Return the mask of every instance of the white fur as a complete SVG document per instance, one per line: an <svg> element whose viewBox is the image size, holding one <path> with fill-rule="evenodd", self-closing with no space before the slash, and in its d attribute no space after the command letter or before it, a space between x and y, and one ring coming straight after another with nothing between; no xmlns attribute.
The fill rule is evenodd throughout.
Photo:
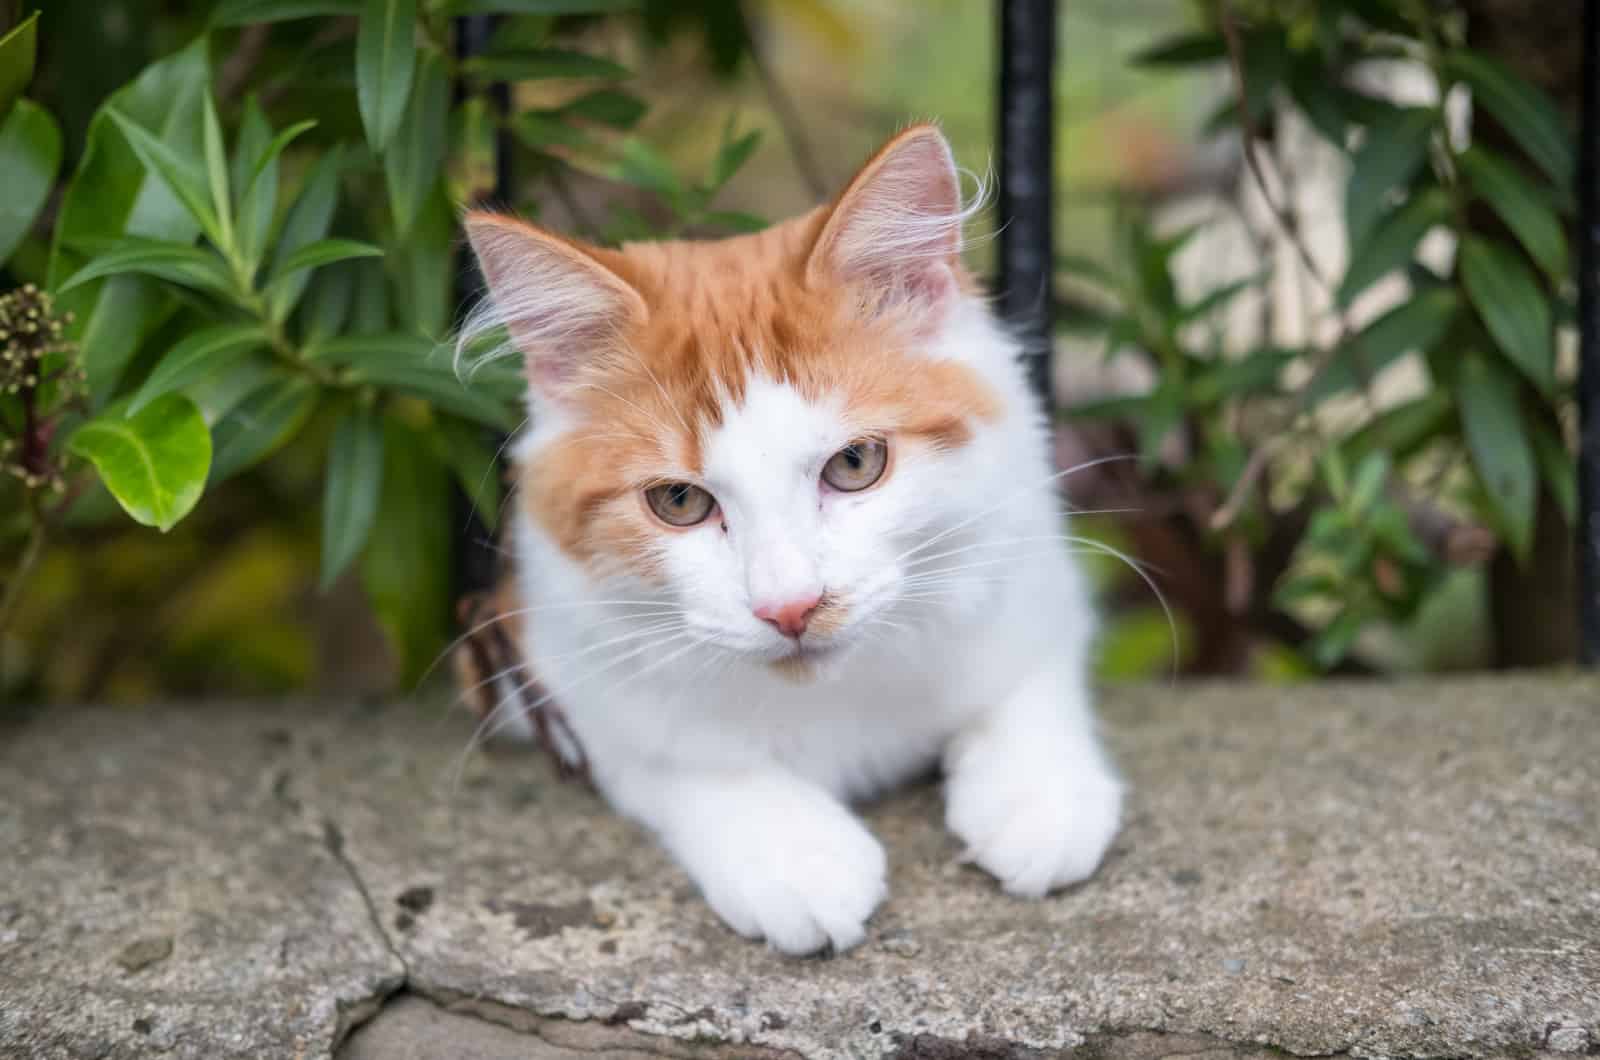
<svg viewBox="0 0 1600 1060"><path fill-rule="evenodd" d="M1122 788L1095 734L1085 676L1093 618L1085 585L1070 556L1043 427L1012 342L978 301L955 295L927 352L968 362L1004 401L1004 417L950 452L899 444L888 479L859 495L830 492L818 484L821 466L853 437L833 402L810 403L790 387L757 379L708 440L704 481L722 506L728 530L716 521L660 538L668 589L626 579L595 580L526 517L515 527L535 670L560 703L587 752L599 787L617 809L650 827L692 876L715 911L734 929L792 954L855 945L886 890L884 850L846 807L940 763L946 772L947 822L976 860L1015 895L1036 896L1092 874L1117 829ZM839 597L850 613L844 628L815 639L826 652L807 682L781 676L768 664L793 645L751 612L753 600L824 590ZM521 456L531 457L564 427L547 421L524 438Z"/></svg>

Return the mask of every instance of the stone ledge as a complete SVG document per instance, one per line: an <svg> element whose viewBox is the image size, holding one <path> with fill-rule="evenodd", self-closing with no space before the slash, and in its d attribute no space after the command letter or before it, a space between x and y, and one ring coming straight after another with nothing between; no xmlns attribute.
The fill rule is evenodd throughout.
<svg viewBox="0 0 1600 1060"><path fill-rule="evenodd" d="M916 789L869 812L890 853L893 895L862 947L837 959L788 961L727 933L655 847L527 754L477 755L455 776L467 725L436 708L243 705L40 712L0 736L0 1057L463 1057L1003 1057L1526 1056L1600 1052L1600 680L1561 676L1287 687L1210 685L1122 690L1107 697L1107 732L1134 786L1127 828L1094 881L1040 904L1007 900L977 871L958 865L933 789Z"/></svg>

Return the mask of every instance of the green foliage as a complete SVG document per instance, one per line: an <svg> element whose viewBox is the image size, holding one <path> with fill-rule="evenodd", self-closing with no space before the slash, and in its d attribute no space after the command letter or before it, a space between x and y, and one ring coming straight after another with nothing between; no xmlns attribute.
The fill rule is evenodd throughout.
<svg viewBox="0 0 1600 1060"><path fill-rule="evenodd" d="M71 452L92 462L104 483L133 519L166 532L193 509L203 491L212 457L212 439L200 411L190 399L181 394L169 393L131 416L115 406L74 431L69 446Z"/></svg>
<svg viewBox="0 0 1600 1060"><path fill-rule="evenodd" d="M1521 562L1530 558L1540 491L1548 491L1569 519L1575 509L1573 461L1558 427L1571 404L1570 381L1557 372L1557 322L1569 318L1573 140L1562 113L1539 89L1466 45L1459 11L1374 0L1319 0L1310 3L1229 5L1232 35L1218 22L1146 50L1135 61L1166 70L1242 71L1244 98L1218 112L1213 128L1238 127L1241 109L1251 116L1251 131L1273 131L1291 116L1306 123L1349 160L1343 219L1349 247L1343 275L1315 276L1330 308L1308 312L1308 327L1336 337L1305 350L1285 351L1272 344L1268 326L1241 350L1202 325L1211 312L1248 290L1264 297L1271 274L1241 280L1187 303L1176 295L1171 257L1189 233L1163 239L1137 212L1122 219L1118 261L1111 270L1065 261L1062 272L1108 307L1102 324L1108 353L1127 349L1151 363L1158 380L1148 392L1070 410L1068 415L1116 419L1133 428L1146 478L1187 498L1214 497L1203 531L1219 551L1249 556L1277 529L1300 526L1289 563L1253 572L1271 598L1247 609L1276 611L1308 630L1300 653L1318 669L1338 665L1375 624L1409 622L1448 578L1449 549L1418 534L1420 524L1484 525ZM1470 94L1474 118L1467 136L1450 133L1443 105L1415 106L1372 95L1357 74L1365 64L1408 61L1432 82L1432 99ZM1396 402L1374 384L1387 368L1408 361L1426 378L1424 393ZM1420 256L1425 237L1443 232L1457 250L1442 273ZM1377 313L1358 311L1380 284L1400 281L1410 292ZM1279 225L1294 241L1306 220L1289 205ZM1177 437L1187 458L1169 462L1162 453ZM1270 146L1256 145L1257 158L1272 166Z"/></svg>
<svg viewBox="0 0 1600 1060"><path fill-rule="evenodd" d="M38 12L35 12L0 38L0 122L8 117L13 106L32 78L36 61Z"/></svg>
<svg viewBox="0 0 1600 1060"><path fill-rule="evenodd" d="M49 113L29 100L19 100L0 125L0 187L6 190L0 198L0 261L7 260L29 230L51 191L61 160L62 146L59 128Z"/></svg>
<svg viewBox="0 0 1600 1060"><path fill-rule="evenodd" d="M405 674L414 679L438 653L448 624L458 489L494 524L502 502L498 442L523 421L521 367L503 362L460 372L447 340L462 291L456 215L491 192L506 151L523 182L508 192L532 214L576 179L630 204L595 212L594 238L648 238L696 229L748 230L760 220L714 209L716 196L754 152L759 136L729 127L707 176L686 180L637 132L650 108L624 85L631 72L610 55L575 46L568 22L624 14L638 5L614 0L220 0L177 20L183 43L98 100L80 143L65 144L49 109L24 95L34 63L34 18L0 40L0 268L31 271L60 301L50 309L51 352L26 357L32 373L9 397L0 388L0 444L25 454L27 472L0 486L0 506L9 510L17 488L32 499L0 527L0 547L101 523L117 507L139 523L170 531L235 477L290 477L296 496L320 497L321 587L357 572ZM458 58L455 15L504 15L485 54ZM494 81L542 81L540 106L504 113L494 100ZM61 202L48 229L39 216L53 190ZM242 33L253 34L258 51L241 61ZM212 56L230 54L229 76L213 72ZM25 570L5 582L8 611Z"/></svg>

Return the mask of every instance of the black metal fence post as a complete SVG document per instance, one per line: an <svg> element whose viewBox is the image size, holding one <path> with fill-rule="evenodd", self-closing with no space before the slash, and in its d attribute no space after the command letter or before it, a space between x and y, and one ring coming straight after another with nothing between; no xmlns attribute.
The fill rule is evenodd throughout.
<svg viewBox="0 0 1600 1060"><path fill-rule="evenodd" d="M1578 279L1580 342L1580 364L1578 381L1580 428L1578 460L1580 503L1577 533L1580 657L1585 666L1600 666L1600 0L1586 0L1584 7L1582 76L1583 80L1577 187L1580 198Z"/></svg>
<svg viewBox="0 0 1600 1060"><path fill-rule="evenodd" d="M999 109L998 132L999 174L998 219L1001 226L999 237L998 297L1001 310L1023 340L1031 380L1047 410L1053 406L1051 385L1053 236L1052 196L1054 169L1053 105L1056 20L1056 0L1000 0Z"/></svg>

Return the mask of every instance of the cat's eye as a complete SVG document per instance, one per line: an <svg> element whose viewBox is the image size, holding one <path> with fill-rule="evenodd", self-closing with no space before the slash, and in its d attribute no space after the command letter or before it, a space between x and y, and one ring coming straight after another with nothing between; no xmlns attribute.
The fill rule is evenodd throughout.
<svg viewBox="0 0 1600 1060"><path fill-rule="evenodd" d="M833 455L824 466L821 477L828 485L842 492L857 492L872 486L881 478L887 466L888 446L883 439L867 438L854 441Z"/></svg>
<svg viewBox="0 0 1600 1060"><path fill-rule="evenodd" d="M716 501L709 492L691 483L661 483L644 490L645 498L653 513L664 522L673 527L689 527L699 524L709 517L716 507Z"/></svg>

